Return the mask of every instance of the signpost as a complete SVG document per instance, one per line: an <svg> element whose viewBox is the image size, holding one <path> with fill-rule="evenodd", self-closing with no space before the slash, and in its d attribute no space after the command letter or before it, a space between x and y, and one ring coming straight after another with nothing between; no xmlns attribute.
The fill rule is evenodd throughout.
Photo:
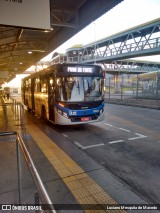
<svg viewBox="0 0 160 213"><path fill-rule="evenodd" d="M2 25L17 26L27 28L33 28L40 29L49 30L51 29L50 20L50 1L48 0L1 0L0 3L0 24Z"/></svg>

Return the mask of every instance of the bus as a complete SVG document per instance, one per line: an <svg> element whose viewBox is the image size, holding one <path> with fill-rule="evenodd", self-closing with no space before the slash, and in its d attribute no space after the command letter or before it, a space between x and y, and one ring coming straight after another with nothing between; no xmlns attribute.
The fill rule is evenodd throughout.
<svg viewBox="0 0 160 213"><path fill-rule="evenodd" d="M160 71L152 71L154 72L150 72L142 74L137 75L132 78L132 84L133 90L137 91L137 93L138 97L151 99L160 99Z"/></svg>
<svg viewBox="0 0 160 213"><path fill-rule="evenodd" d="M89 123L93 122L102 121L104 118L104 82L103 73L101 67L97 65L66 63L61 64L56 64L49 67L43 70L30 75L23 79L22 80L21 88L22 102L26 105L27 109L43 119L46 119L50 121L55 124L64 125L69 125Z"/></svg>

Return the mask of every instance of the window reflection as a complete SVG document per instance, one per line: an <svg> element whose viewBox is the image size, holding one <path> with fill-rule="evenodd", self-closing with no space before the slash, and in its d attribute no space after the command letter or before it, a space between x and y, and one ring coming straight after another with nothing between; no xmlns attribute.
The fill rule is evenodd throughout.
<svg viewBox="0 0 160 213"><path fill-rule="evenodd" d="M42 78L41 81L41 91L42 93L46 93L47 91L47 79L46 78Z"/></svg>
<svg viewBox="0 0 160 213"><path fill-rule="evenodd" d="M57 100L62 101L68 102L85 101L89 101L102 100L103 96L103 79L99 77L75 77L71 76L73 77L58 77L56 81L57 83L56 96Z"/></svg>

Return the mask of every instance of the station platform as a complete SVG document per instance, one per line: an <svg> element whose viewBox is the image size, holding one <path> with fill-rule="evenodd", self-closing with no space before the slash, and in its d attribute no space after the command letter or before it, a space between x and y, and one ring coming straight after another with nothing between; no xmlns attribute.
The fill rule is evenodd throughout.
<svg viewBox="0 0 160 213"><path fill-rule="evenodd" d="M23 121L14 113L12 102L11 100L6 100L7 119L4 112L4 108L2 102L0 104L0 132L5 132L16 131L21 135L34 163L55 208L57 212L73 212L77 213L84 212L96 212L100 213L107 212L117 213L132 212L132 210L119 210L119 205L124 205L145 204L147 203L110 173L106 168L99 164L92 158L73 145L68 146L67 144L69 139L63 137L59 134L49 125L25 111L25 118ZM15 136L2 136L0 140L0 204L18 204L18 193L17 160L17 153L15 140ZM36 188L30 174L26 163L22 156L21 161L22 171L22 195L21 204L26 205L35 204L35 194ZM134 210L134 213L139 211ZM17 212L14 209L13 212Z"/></svg>

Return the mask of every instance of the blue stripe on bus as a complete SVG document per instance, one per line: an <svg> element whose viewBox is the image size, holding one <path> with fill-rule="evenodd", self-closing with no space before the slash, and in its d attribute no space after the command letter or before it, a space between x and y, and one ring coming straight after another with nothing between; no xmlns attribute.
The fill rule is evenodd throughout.
<svg viewBox="0 0 160 213"><path fill-rule="evenodd" d="M97 114L101 111L100 110L104 108L104 103L102 103L99 107L90 109L80 110L72 110L61 106L56 103L57 104L55 104L57 108L64 112L66 112L68 116L85 116Z"/></svg>

